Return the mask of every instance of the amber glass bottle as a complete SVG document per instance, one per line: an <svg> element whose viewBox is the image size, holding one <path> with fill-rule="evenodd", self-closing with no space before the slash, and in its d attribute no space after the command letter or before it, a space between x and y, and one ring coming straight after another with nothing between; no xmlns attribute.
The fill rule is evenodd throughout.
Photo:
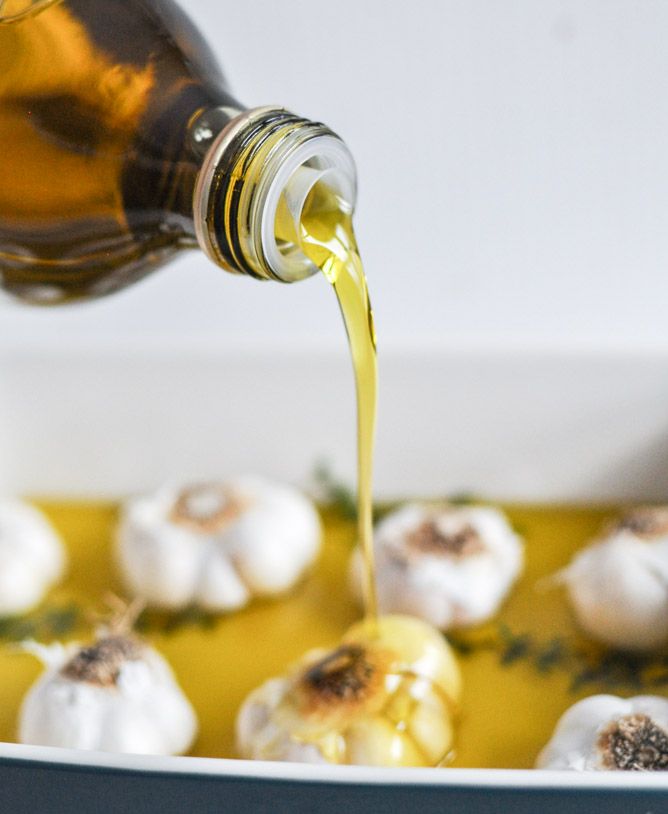
<svg viewBox="0 0 668 814"><path fill-rule="evenodd" d="M285 281L299 280L317 270L286 229L276 234L276 210L291 212L298 224L300 209L313 185L323 178L351 208L355 197L355 169L348 149L328 128L274 107L247 110L233 98L206 43L178 6L170 0L0 0L0 287L29 302L48 304L103 295L124 287L162 265L181 249L200 246L213 261L230 271Z"/></svg>

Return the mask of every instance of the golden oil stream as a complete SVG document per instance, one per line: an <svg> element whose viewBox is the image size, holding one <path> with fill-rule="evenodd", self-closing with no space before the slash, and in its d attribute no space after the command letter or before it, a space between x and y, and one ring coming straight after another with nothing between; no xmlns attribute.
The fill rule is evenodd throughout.
<svg viewBox="0 0 668 814"><path fill-rule="evenodd" d="M334 289L340 306L348 337L354 371L357 401L358 504L358 536L364 560L363 594L366 619L374 623L377 618L377 605L374 568L372 494L373 456L377 401L377 362L374 324L365 275L356 242L349 207L324 182L317 182L309 194L302 209L300 242L304 252L323 273ZM277 217L277 234L281 230L279 223L289 215L279 206Z"/></svg>

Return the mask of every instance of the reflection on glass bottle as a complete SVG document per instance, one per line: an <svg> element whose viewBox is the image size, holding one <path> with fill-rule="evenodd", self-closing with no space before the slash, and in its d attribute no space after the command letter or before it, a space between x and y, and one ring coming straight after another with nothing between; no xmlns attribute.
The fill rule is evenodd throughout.
<svg viewBox="0 0 668 814"><path fill-rule="evenodd" d="M229 93L211 52L191 22L171 0L5 0L0 6L0 285L10 293L33 302L50 303L104 295L129 284L162 264L181 248L200 245L213 260L230 270L284 280L300 279L316 269L291 246L272 244L274 212L281 192L300 165L337 170L339 190L353 202L355 193L354 167L345 146L328 129L274 108L246 111ZM246 177L249 157L257 161L253 185L265 187L262 198L239 186L239 176ZM299 151L299 164L291 155ZM290 134L291 150L284 141Z"/></svg>

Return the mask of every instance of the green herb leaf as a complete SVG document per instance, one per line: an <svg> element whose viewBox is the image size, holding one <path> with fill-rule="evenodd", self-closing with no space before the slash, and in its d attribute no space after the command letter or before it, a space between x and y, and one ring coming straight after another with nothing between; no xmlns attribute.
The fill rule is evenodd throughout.
<svg viewBox="0 0 668 814"><path fill-rule="evenodd" d="M500 661L502 665L509 665L531 654L533 649L533 640L530 634L527 633L518 635L514 634L506 625L501 625L499 631L501 640Z"/></svg>
<svg viewBox="0 0 668 814"><path fill-rule="evenodd" d="M323 502L335 509L346 519L355 520L357 516L357 501L355 493L350 487L337 480L333 475L327 464L321 463L316 466L314 473L314 479L320 490Z"/></svg>
<svg viewBox="0 0 668 814"><path fill-rule="evenodd" d="M563 666L568 659L569 654L565 643L561 637L555 637L546 644L539 646L534 659L537 669L542 673L548 673L558 666Z"/></svg>
<svg viewBox="0 0 668 814"><path fill-rule="evenodd" d="M27 639L34 639L38 641L49 641L54 639L65 638L74 632L82 622L83 616L79 607L74 603L70 603L61 606L45 605L25 615L0 618L0 639L9 642L17 642Z"/></svg>
<svg viewBox="0 0 668 814"><path fill-rule="evenodd" d="M482 650L494 649L497 653L500 664L507 667L521 661L531 663L540 675L547 675L558 669L571 675L570 690L574 693L590 687L594 691L640 691L644 689L668 686L668 654L655 654L641 655L614 650L601 650L585 645L579 641L557 636L545 642L538 641L529 632L517 633L502 622L498 627L496 636L480 639L460 633L449 636L448 641L463 658Z"/></svg>
<svg viewBox="0 0 668 814"><path fill-rule="evenodd" d="M206 630L214 627L219 617L195 606L189 606L181 610L173 613L169 613L146 610L141 613L134 626L140 633L148 633L152 632L168 635L188 627L198 627Z"/></svg>
<svg viewBox="0 0 668 814"><path fill-rule="evenodd" d="M451 505L456 506L466 506L475 504L480 502L479 498L474 493L466 491L460 491L452 494L446 497L446 502Z"/></svg>

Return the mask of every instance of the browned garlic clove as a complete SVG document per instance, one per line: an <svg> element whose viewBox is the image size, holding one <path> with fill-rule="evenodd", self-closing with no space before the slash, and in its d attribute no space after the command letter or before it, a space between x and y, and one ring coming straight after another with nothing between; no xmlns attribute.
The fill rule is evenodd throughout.
<svg viewBox="0 0 668 814"><path fill-rule="evenodd" d="M0 502L0 617L27 612L39 603L47 592L62 576L65 565L65 552L59 537L44 515L36 508L21 501L7 499Z"/></svg>
<svg viewBox="0 0 668 814"><path fill-rule="evenodd" d="M436 506L425 504L407 504L387 516L377 525L374 536L378 600L381 612L407 613L419 617L442 630L480 623L494 615L520 573L523 565L523 544L510 526L502 512L494 508L478 506ZM359 596L362 568L362 554L356 550L351 561L351 580L355 591Z"/></svg>
<svg viewBox="0 0 668 814"><path fill-rule="evenodd" d="M27 693L21 708L19 722L19 738L22 743L90 750L167 755L182 754L190 748L197 731L197 720L192 707L180 688L168 663L152 647L132 633L131 628L140 607L135 603L128 606L115 599L116 612L111 622L100 629L92 644L85 646L57 644L46 646L26 642L24 648L38 656L47 668Z"/></svg>
<svg viewBox="0 0 668 814"><path fill-rule="evenodd" d="M150 606L177 609L193 604L215 612L228 611L243 607L254 597L280 594L293 586L314 561L319 551L321 535L320 520L313 504L295 488L254 477L240 477L221 483L164 487L156 493L130 500L124 508L118 530L116 548L117 558L126 583L133 594L142 597Z"/></svg>
<svg viewBox="0 0 668 814"><path fill-rule="evenodd" d="M365 623L355 625L344 637L340 646L331 651L315 651L307 654L284 678L272 679L253 692L243 704L237 720L237 740L240 756L256 759L399 766L435 766L446 759L453 746L454 716L460 693L460 674L454 655L440 634L420 620L401 616L380 617L377 628Z"/></svg>
<svg viewBox="0 0 668 814"><path fill-rule="evenodd" d="M550 769L616 771L668 771L668 700L655 696L641 696L625 699L610 695L595 695L574 704L560 719L550 740L537 759L536 768Z"/></svg>
<svg viewBox="0 0 668 814"><path fill-rule="evenodd" d="M557 576L565 585L578 623L587 634L611 646L626 650L651 650L668 642L668 507L641 507L625 514L596 541L579 552L568 566Z"/></svg>

